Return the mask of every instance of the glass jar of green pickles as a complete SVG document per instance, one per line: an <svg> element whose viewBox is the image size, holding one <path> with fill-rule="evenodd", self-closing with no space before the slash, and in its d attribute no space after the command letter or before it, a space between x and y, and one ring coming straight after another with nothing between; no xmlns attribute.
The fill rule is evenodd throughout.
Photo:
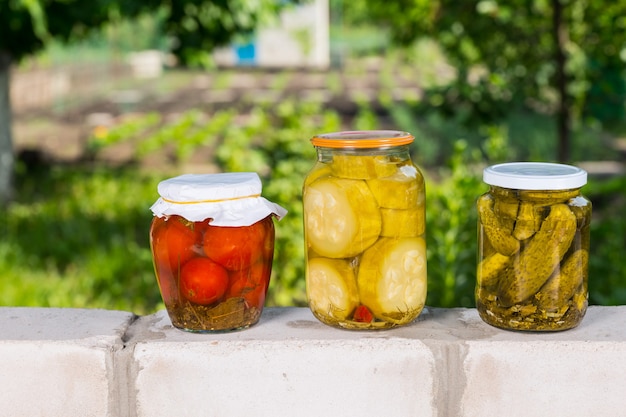
<svg viewBox="0 0 626 417"><path fill-rule="evenodd" d="M478 199L478 256L476 298L476 306L480 316L486 323L503 329L536 331L557 331L576 327L585 315L588 302L588 268L591 203L579 191L587 182L587 173L582 169L567 165L548 163L516 162L496 165L486 168L483 173L483 181L490 186L490 190Z"/></svg>
<svg viewBox="0 0 626 417"><path fill-rule="evenodd" d="M305 233L307 298L311 311L323 323L337 327L351 329L382 329L411 323L421 312L425 303L427 287L425 229L425 189L423 175L410 158L409 145L415 139L410 133L394 131L349 131L314 136L311 140L317 151L317 162L306 178L303 189L304 229Z"/></svg>

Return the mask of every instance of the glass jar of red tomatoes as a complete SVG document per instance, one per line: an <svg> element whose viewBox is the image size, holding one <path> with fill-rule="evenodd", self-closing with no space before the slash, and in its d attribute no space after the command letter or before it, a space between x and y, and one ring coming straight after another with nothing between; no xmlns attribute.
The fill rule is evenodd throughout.
<svg viewBox="0 0 626 417"><path fill-rule="evenodd" d="M272 268L275 232L273 218L281 219L286 213L285 209L261 197L262 185L257 173L187 174L165 180L158 184L159 199L151 207L154 216L150 229L150 242L155 272L163 301L173 325L180 329L193 332L214 332L244 329L258 322L262 313Z"/></svg>

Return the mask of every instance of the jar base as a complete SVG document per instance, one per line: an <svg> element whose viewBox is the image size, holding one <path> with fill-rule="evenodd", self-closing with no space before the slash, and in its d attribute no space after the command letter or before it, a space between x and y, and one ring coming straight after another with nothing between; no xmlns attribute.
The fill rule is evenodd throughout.
<svg viewBox="0 0 626 417"><path fill-rule="evenodd" d="M536 312L532 314L525 314L523 307L515 306L508 309L498 308L492 308L478 301L477 304L477 310L481 319L486 323L492 326L505 330L528 332L555 332L567 330L577 327L580 323L585 315L586 309L579 310L574 307L570 307L564 314L550 317L549 313L541 312Z"/></svg>
<svg viewBox="0 0 626 417"><path fill-rule="evenodd" d="M250 305L242 298L231 298L213 307L192 304L188 302L182 303L174 303L166 307L169 316L173 326L181 330L194 333L222 333L242 330L250 327L258 322L262 313L262 309Z"/></svg>
<svg viewBox="0 0 626 417"><path fill-rule="evenodd" d="M218 329L201 329L180 327L173 324L175 328L189 333L204 334L213 334L228 333L235 332L247 329L255 325L258 321L257 321L243 325L238 327Z"/></svg>
<svg viewBox="0 0 626 417"><path fill-rule="evenodd" d="M381 330L385 330L408 325L417 320L419 314L410 318L406 318L401 321L390 321L376 320L369 322L362 322L346 319L340 320L330 317L318 314L314 311L312 311L314 316L322 323L331 327L347 330L374 330L372 331Z"/></svg>

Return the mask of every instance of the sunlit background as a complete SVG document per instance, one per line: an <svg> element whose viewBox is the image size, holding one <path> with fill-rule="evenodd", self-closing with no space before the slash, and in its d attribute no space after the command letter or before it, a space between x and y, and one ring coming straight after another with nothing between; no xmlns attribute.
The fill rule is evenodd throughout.
<svg viewBox="0 0 626 417"><path fill-rule="evenodd" d="M487 189L481 179L482 168L491 163L519 160L564 162L587 168L591 177L583 192L594 204L590 265L590 303L608 305L626 303L626 237L625 116L626 1L492 0L438 1L315 0L297 3L273 0L137 2L139 6L113 0L104 5L82 0L58 2L0 0L0 194L0 305L116 308L144 314L163 308L152 268L148 234L158 181L177 174L256 170L262 177L265 197L290 210L288 216L277 224L277 243L268 306L305 306L301 195L302 181L317 157L308 139L318 133L348 129L399 129L415 134L412 156L427 178L428 306L473 306L476 262L476 198Z"/></svg>

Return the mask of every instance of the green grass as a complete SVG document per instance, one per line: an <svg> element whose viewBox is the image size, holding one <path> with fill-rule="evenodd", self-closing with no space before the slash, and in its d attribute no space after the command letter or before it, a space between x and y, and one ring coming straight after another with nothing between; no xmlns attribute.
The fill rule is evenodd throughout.
<svg viewBox="0 0 626 417"><path fill-rule="evenodd" d="M148 230L151 219L149 208L153 201L157 178L142 176L136 172L53 167L50 172L19 179L20 191L18 200L5 210L0 221L0 230L5 238L0 243L0 305L96 307L129 310L144 314L159 307L160 299L153 275L149 250Z"/></svg>

